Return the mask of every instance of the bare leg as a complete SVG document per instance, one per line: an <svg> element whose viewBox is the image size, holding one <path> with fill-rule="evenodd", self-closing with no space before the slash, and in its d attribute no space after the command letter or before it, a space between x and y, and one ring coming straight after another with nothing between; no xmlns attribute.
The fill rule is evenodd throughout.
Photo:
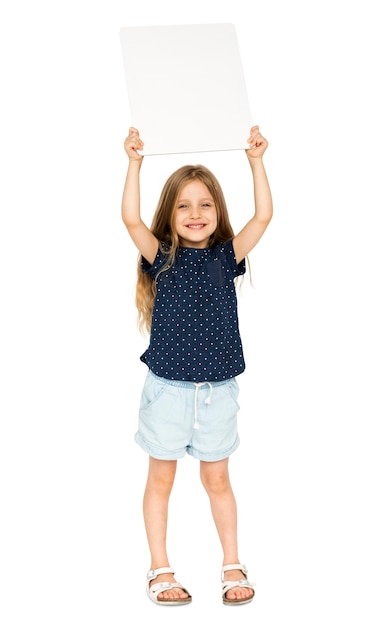
<svg viewBox="0 0 385 626"><path fill-rule="evenodd" d="M212 514L216 526L223 551L223 565L239 563L238 550L237 527L237 508L229 477L228 466L228 459L215 462L200 462L200 473L202 483L209 497ZM235 587L226 593L228 599L245 599L253 596L253 590L248 588L239 587ZM240 570L233 570L225 573L224 578L226 580L234 581L245 577Z"/></svg>
<svg viewBox="0 0 385 626"><path fill-rule="evenodd" d="M160 460L149 457L149 465L148 476L143 501L143 509L144 521L151 558L151 564L150 569L155 569L170 566L166 548L168 513L168 508L169 500L175 477L177 465L177 461L168 461ZM184 598L189 596L182 590L177 588L166 591L160 594L158 598L169 599L180 597ZM170 582L175 582L175 578L169 574L160 574L151 584L165 581Z"/></svg>

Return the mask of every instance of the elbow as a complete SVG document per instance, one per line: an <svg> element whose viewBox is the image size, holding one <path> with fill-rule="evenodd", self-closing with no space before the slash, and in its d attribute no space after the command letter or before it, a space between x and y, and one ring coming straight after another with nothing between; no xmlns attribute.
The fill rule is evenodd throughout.
<svg viewBox="0 0 385 626"><path fill-rule="evenodd" d="M138 226L141 222L141 220L128 215L123 211L122 212L121 216L123 222L128 230L133 229Z"/></svg>
<svg viewBox="0 0 385 626"><path fill-rule="evenodd" d="M271 211L269 214L259 219L260 223L264 226L265 230L271 221L273 216L273 212Z"/></svg>

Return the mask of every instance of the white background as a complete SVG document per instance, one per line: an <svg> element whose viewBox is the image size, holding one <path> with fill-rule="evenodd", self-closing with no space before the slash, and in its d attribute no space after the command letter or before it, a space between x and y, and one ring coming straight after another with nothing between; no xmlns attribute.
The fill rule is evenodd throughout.
<svg viewBox="0 0 385 626"><path fill-rule="evenodd" d="M251 5L248 0L188 3L68 0L64 2L3 2L0 17L1 101L1 346L1 469L1 591L0 614L2 625L128 625L137 620L168 624L214 619L228 625L238 618L262 625L384 625L384 289L383 213L385 208L384 173L383 21L380 2L317 2L271 0ZM248 370L241 377L240 447L230 463L238 503L240 554L258 588L252 604L234 609L221 605L219 576L222 556L194 459L181 461L170 507L169 556L179 578L195 596L191 607L168 609L152 605L143 591L149 559L140 513L148 458L133 441L140 392L146 369L138 359L147 342L135 328L134 292L136 255L120 217L120 201L128 161L122 145L130 124L119 34L121 26L230 22L236 25L253 117L270 143L265 159L274 198L275 217L251 257L253 286L246 279L238 301ZM252 212L251 179L245 154L237 151L194 156L212 169L222 183L236 230ZM144 217L150 221L163 181L187 155L146 158L142 170Z"/></svg>

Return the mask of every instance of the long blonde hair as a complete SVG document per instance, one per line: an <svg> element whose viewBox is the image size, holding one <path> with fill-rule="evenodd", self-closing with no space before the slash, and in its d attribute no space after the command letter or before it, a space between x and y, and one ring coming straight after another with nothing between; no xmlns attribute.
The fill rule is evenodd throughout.
<svg viewBox="0 0 385 626"><path fill-rule="evenodd" d="M173 265L179 248L179 238L174 227L174 217L178 198L183 187L192 180L198 179L207 187L213 199L217 213L217 228L210 238L209 248L233 238L234 234L229 218L228 212L222 188L213 173L203 165L185 165L176 170L167 180L162 190L150 229L162 246L162 250L165 255L165 262L158 274ZM138 315L138 326L142 333L150 332L152 313L156 291L156 280L142 270L142 256L139 254L137 267L136 304Z"/></svg>

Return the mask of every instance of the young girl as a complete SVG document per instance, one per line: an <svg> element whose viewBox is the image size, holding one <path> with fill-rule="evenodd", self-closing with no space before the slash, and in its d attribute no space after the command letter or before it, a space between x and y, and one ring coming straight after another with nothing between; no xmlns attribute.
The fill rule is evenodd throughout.
<svg viewBox="0 0 385 626"><path fill-rule="evenodd" d="M234 237L221 187L212 173L202 165L181 167L166 180L150 229L142 221L140 211L140 171L143 159L139 152L145 147L137 129L131 127L124 144L129 161L122 201L122 218L139 253L136 298L140 326L150 332L149 347L140 358L149 367L140 404L138 431L134 439L149 454L149 469L143 501L143 513L151 560L146 586L148 597L159 605L179 605L191 602L192 597L184 586L177 582L169 562L166 545L168 506L178 460L187 453L200 460L200 478L209 498L212 513L223 551L221 578L223 602L228 605L245 604L254 598L253 584L247 580L246 568L238 559L237 508L229 477L228 465L229 457L239 445L237 429L238 395L237 377L245 368L241 339L239 334L235 282L237 277L245 273L245 258L259 241L272 217L272 198L262 158L268 144L255 125L251 130L246 153L251 169L254 188L255 212L240 232Z"/></svg>

